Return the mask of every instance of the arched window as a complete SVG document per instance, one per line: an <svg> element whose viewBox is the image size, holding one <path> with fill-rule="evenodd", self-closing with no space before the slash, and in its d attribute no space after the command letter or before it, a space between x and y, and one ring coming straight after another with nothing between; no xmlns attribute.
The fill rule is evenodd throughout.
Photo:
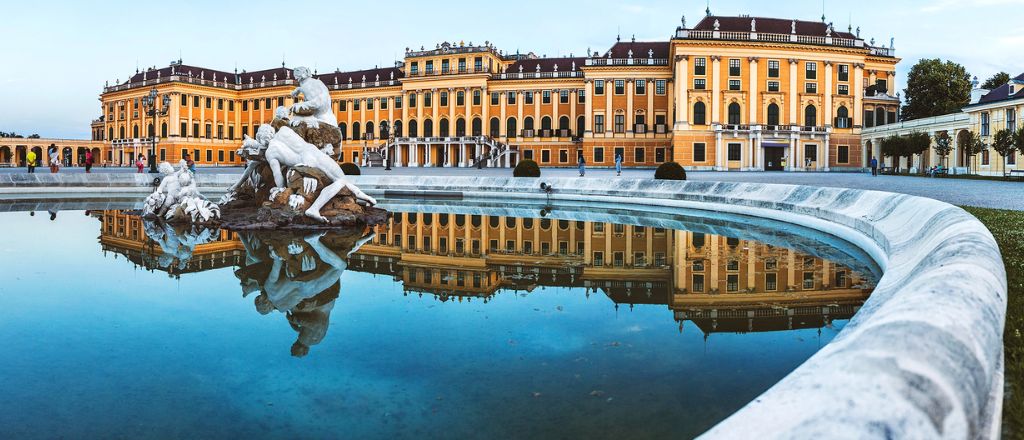
<svg viewBox="0 0 1024 440"><path fill-rule="evenodd" d="M541 120L541 130L543 131L543 135L550 135L550 130L552 129L551 124L551 118L547 116L543 116Z"/></svg>
<svg viewBox="0 0 1024 440"><path fill-rule="evenodd" d="M108 140L113 140L114 138L114 131L113 127L109 127L108 130Z"/></svg>
<svg viewBox="0 0 1024 440"><path fill-rule="evenodd" d="M423 136L426 137L433 137L434 134L433 129L433 121L430 119L426 119L423 124L424 125Z"/></svg>
<svg viewBox="0 0 1024 440"><path fill-rule="evenodd" d="M132 133L132 137L135 138L139 138L139 126L137 125L133 125Z"/></svg>
<svg viewBox="0 0 1024 440"><path fill-rule="evenodd" d="M741 108L739 104L734 102L728 106L728 124L733 125L737 125L741 124Z"/></svg>
<svg viewBox="0 0 1024 440"><path fill-rule="evenodd" d="M348 136L347 124L345 123L339 123L339 128L341 133L341 137L343 141L349 139Z"/></svg>
<svg viewBox="0 0 1024 440"><path fill-rule="evenodd" d="M410 120L409 131L409 136L412 137L418 137L418 121L414 119L415 120Z"/></svg>
<svg viewBox="0 0 1024 440"><path fill-rule="evenodd" d="M813 105L808 105L805 109L804 125L808 127L812 127L817 126L817 116L816 107Z"/></svg>
<svg viewBox="0 0 1024 440"><path fill-rule="evenodd" d="M361 139L360 123L358 122L353 122L352 133L352 139L358 140Z"/></svg>
<svg viewBox="0 0 1024 440"><path fill-rule="evenodd" d="M450 133L449 128L449 119L441 119L439 125L439 137L449 137Z"/></svg>
<svg viewBox="0 0 1024 440"><path fill-rule="evenodd" d="M466 124L465 119L461 118L457 118L455 124L456 126L455 135L459 137L466 136Z"/></svg>
<svg viewBox="0 0 1024 440"><path fill-rule="evenodd" d="M474 118L472 122L472 136L481 136L483 133L482 124L482 120L479 118Z"/></svg>
<svg viewBox="0 0 1024 440"><path fill-rule="evenodd" d="M125 128L126 127L123 126L119 127L119 139L123 139L126 138L125 133Z"/></svg>
<svg viewBox="0 0 1024 440"><path fill-rule="evenodd" d="M575 135L579 137L582 137L585 131L585 120L584 116L578 116L577 120L576 131Z"/></svg>
<svg viewBox="0 0 1024 440"><path fill-rule="evenodd" d="M706 125L706 105L702 102L699 101L694 104L693 111L693 115L692 119L694 125Z"/></svg>
<svg viewBox="0 0 1024 440"><path fill-rule="evenodd" d="M368 121L365 125L365 131L364 131L366 139L373 139L373 137L375 133L375 126L373 121Z"/></svg>
<svg viewBox="0 0 1024 440"><path fill-rule="evenodd" d="M498 228L500 225L500 220L498 216L488 216L488 223L491 228Z"/></svg>
<svg viewBox="0 0 1024 440"><path fill-rule="evenodd" d="M840 106L837 111L837 115L834 124L836 128L850 128L851 125L849 115L848 109L844 106Z"/></svg>
<svg viewBox="0 0 1024 440"><path fill-rule="evenodd" d="M780 125L779 107L776 103L771 103L767 109L767 125L772 126L776 126Z"/></svg>
<svg viewBox="0 0 1024 440"><path fill-rule="evenodd" d="M517 219L514 217L506 217L505 220L505 224L506 228L511 229L516 227Z"/></svg>
<svg viewBox="0 0 1024 440"><path fill-rule="evenodd" d="M570 120L568 116L561 116L559 119L558 129L561 130L570 130Z"/></svg>
<svg viewBox="0 0 1024 440"><path fill-rule="evenodd" d="M155 128L153 124L151 122L147 127L147 136L150 137L154 137L155 135Z"/></svg>
<svg viewBox="0 0 1024 440"><path fill-rule="evenodd" d="M495 137L500 137L500 119L495 117L490 119L489 128L490 136Z"/></svg>
<svg viewBox="0 0 1024 440"><path fill-rule="evenodd" d="M886 125L886 113L884 109L878 106L875 110L875 125L878 126Z"/></svg>
<svg viewBox="0 0 1024 440"><path fill-rule="evenodd" d="M506 122L506 137L517 137L517 122L515 118L509 117Z"/></svg>
<svg viewBox="0 0 1024 440"><path fill-rule="evenodd" d="M394 133L395 137L403 137L403 121L399 120L394 121Z"/></svg>
<svg viewBox="0 0 1024 440"><path fill-rule="evenodd" d="M524 124L523 129L526 130L533 130L534 128L534 119L531 117L525 117L524 120Z"/></svg>
<svg viewBox="0 0 1024 440"><path fill-rule="evenodd" d="M389 122L386 120L381 121L379 129L380 139L388 139L390 136L390 129Z"/></svg>
<svg viewBox="0 0 1024 440"><path fill-rule="evenodd" d="M161 124L161 137L166 138L168 135L168 127L166 122L165 122Z"/></svg>

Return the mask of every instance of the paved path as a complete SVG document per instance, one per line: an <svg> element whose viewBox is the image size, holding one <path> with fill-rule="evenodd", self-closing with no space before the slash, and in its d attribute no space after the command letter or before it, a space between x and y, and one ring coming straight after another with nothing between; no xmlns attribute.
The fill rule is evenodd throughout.
<svg viewBox="0 0 1024 440"><path fill-rule="evenodd" d="M1024 211L1024 182L951 179L934 179L921 177L883 176L874 177L860 173L788 173L748 172L692 172L687 174L690 180L797 184L802 185L853 188L896 192L938 199L952 204ZM406 175L499 176L510 175L511 169L439 168L396 168L387 172L380 168L364 168L362 173L370 175L390 173ZM541 173L546 176L569 177L578 175L576 168L544 168ZM636 178L653 178L653 169L625 169L621 177ZM242 169L238 167L200 167L198 173L240 173ZM607 169L590 169L585 178L616 178L614 171ZM127 173L134 172L134 168L95 168L94 172L106 173L110 172ZM0 173L25 173L24 168L17 169L0 169ZM83 168L63 168L61 172L83 173ZM48 168L37 168L38 173L49 173Z"/></svg>

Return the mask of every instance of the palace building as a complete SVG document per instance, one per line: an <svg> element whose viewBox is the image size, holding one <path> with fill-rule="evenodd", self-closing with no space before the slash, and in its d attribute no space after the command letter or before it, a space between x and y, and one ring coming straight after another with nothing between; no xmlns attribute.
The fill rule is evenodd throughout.
<svg viewBox="0 0 1024 440"><path fill-rule="evenodd" d="M490 43L441 43L432 48L406 49L404 59L389 67L349 72L316 72L331 92L334 107L345 141L336 149L340 160L368 166L430 167L509 166L530 158L543 166L574 166L581 155L590 166L609 167L620 155L625 166L652 167L671 160L693 170L818 170L863 169L868 157L860 138L862 128L896 122L897 108L894 49L865 42L857 33L837 31L830 23L781 19L709 15L691 28L684 22L667 41L616 41L607 50L560 58L503 52ZM183 64L180 60L166 67L141 70L124 82L103 88L101 117L93 123L93 137L104 142L102 161L113 165L131 162L136 155L154 153L160 161L178 161L186 151L204 165L241 165L235 152L243 136L272 119L275 107L294 103L289 94L296 85L289 67L249 72L230 72ZM154 90L157 100L143 99Z"/></svg>

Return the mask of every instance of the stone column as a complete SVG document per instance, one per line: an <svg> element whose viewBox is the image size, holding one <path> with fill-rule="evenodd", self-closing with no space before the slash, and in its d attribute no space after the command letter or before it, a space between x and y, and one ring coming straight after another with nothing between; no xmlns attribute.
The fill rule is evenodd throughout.
<svg viewBox="0 0 1024 440"><path fill-rule="evenodd" d="M689 84L688 73L688 55L676 55L674 58L675 64L675 76L674 83L675 97L674 101L675 115L673 130L685 130L688 123L688 112L689 108L688 93Z"/></svg>
<svg viewBox="0 0 1024 440"><path fill-rule="evenodd" d="M721 91L721 86L720 82L721 78L720 70L721 64L721 56L712 56L712 93L711 102L712 106L710 122L712 125L721 123L721 113L720 111L722 98Z"/></svg>
<svg viewBox="0 0 1024 440"><path fill-rule="evenodd" d="M759 120L760 97L758 93L759 80L758 77L758 71L759 57L748 57L749 67L749 92L748 97L749 101L748 110L748 124L752 126L757 125Z"/></svg>
<svg viewBox="0 0 1024 440"><path fill-rule="evenodd" d="M854 79L851 86L854 102L852 120L861 122L858 124L852 124L863 127L865 124L864 120L863 95L864 94L863 77L865 64L861 63L854 64Z"/></svg>
<svg viewBox="0 0 1024 440"><path fill-rule="evenodd" d="M715 149L716 155L715 162L716 166L715 167L716 171L721 171L725 169L725 163L726 165L724 150L723 151L722 133L720 127L716 127L715 138Z"/></svg>
<svg viewBox="0 0 1024 440"><path fill-rule="evenodd" d="M560 89L554 89L552 93L552 131L556 133L559 127L558 125L560 116L559 114L560 94Z"/></svg>
<svg viewBox="0 0 1024 440"><path fill-rule="evenodd" d="M571 90L569 95L570 97L570 101L569 105L570 109L570 120L569 129L572 134L579 137L583 136L583 133L576 133L577 122L578 112L577 108L578 106L578 94L581 91L577 90Z"/></svg>
<svg viewBox="0 0 1024 440"><path fill-rule="evenodd" d="M646 113L645 117L646 131L647 133L651 133L654 129L655 120L654 97L656 92L655 79L653 78L648 78L646 90L647 96L647 103L645 111ZM666 124L667 122L669 119L666 119Z"/></svg>
<svg viewBox="0 0 1024 440"><path fill-rule="evenodd" d="M516 101L517 109L517 127L516 127L519 132L515 134L515 137L520 137L520 134L524 128L523 116L524 102L524 94L520 91L515 91L517 97Z"/></svg>
<svg viewBox="0 0 1024 440"><path fill-rule="evenodd" d="M798 60L794 59L789 59L790 76L789 95L789 124L792 125L798 126L802 125L798 117L798 107L799 103L798 86Z"/></svg>
<svg viewBox="0 0 1024 440"><path fill-rule="evenodd" d="M593 131L593 108L594 90L593 79L587 78L584 80L585 92L584 116L585 122L585 133L581 135L591 134Z"/></svg>
<svg viewBox="0 0 1024 440"><path fill-rule="evenodd" d="M506 92L500 92L499 95L499 114L500 118L499 125L499 134L504 132L506 139L515 135L507 133L507 114L506 110L507 104L507 97Z"/></svg>
<svg viewBox="0 0 1024 440"><path fill-rule="evenodd" d="M626 97L626 102L625 129L626 133L632 133L634 129L635 116L634 103L635 80L632 78L625 79Z"/></svg>
<svg viewBox="0 0 1024 440"><path fill-rule="evenodd" d="M614 124L614 112L612 103L614 91L614 79L605 79L605 95L606 99L605 108L605 133L607 134L612 133Z"/></svg>
<svg viewBox="0 0 1024 440"><path fill-rule="evenodd" d="M539 90L534 90L534 138L539 137L539 130L541 122L541 114L540 107L541 109L542 95L543 91Z"/></svg>

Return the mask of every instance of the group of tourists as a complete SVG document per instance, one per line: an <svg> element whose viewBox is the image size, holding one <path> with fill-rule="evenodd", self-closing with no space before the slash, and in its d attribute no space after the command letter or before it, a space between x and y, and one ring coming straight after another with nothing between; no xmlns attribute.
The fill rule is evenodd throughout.
<svg viewBox="0 0 1024 440"><path fill-rule="evenodd" d="M48 166L51 173L58 173L62 164L57 147L50 147L47 152L48 158ZM34 151L31 150L26 153L26 165L28 173L35 173L35 168L41 165L41 160ZM86 151L83 164L86 173L91 173L94 161L93 155L91 151Z"/></svg>
<svg viewBox="0 0 1024 440"><path fill-rule="evenodd" d="M581 153L578 157L578 168L580 177L584 177L586 169L586 162L583 155ZM615 168L617 176L621 176L622 164L622 155L618 153L615 157Z"/></svg>

